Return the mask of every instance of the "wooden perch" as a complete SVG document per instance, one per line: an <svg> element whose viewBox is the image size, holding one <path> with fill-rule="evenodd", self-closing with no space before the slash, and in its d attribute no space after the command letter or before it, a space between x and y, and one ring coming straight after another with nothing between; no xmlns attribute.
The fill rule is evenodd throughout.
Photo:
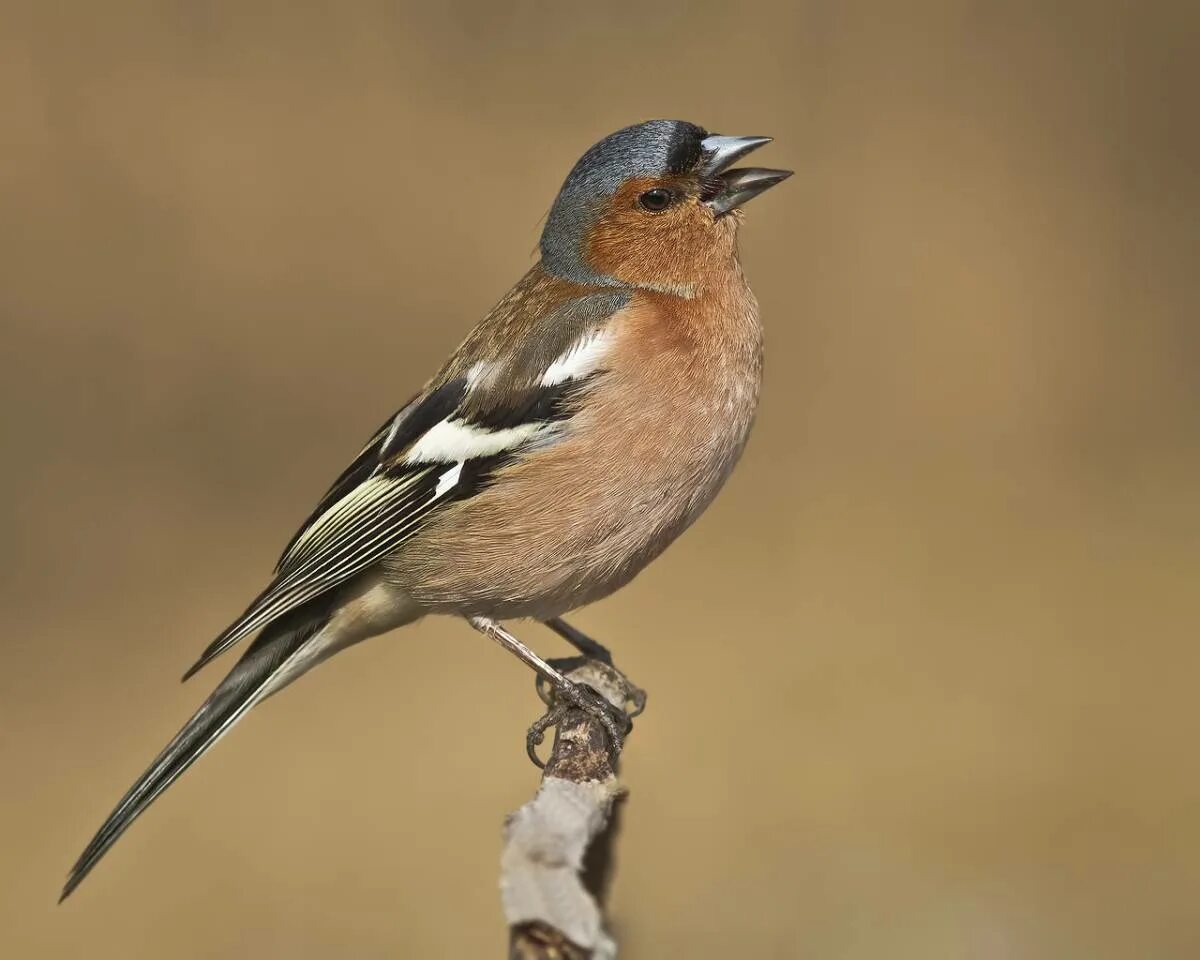
<svg viewBox="0 0 1200 960"><path fill-rule="evenodd" d="M604 924L603 907L612 865L612 849L618 825L614 806L625 794L615 775L619 747L614 748L600 722L580 709L568 708L558 720L553 747L536 795L508 818L505 828L500 881L502 906L510 927L509 960L611 960L617 956L616 944ZM644 694L611 665L596 660L579 658L561 663L569 680L590 686L622 711L632 703L634 716L644 704Z"/></svg>

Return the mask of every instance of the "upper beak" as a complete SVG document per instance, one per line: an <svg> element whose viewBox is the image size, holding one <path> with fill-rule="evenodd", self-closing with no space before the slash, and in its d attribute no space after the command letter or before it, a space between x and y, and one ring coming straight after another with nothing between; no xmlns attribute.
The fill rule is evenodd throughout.
<svg viewBox="0 0 1200 960"><path fill-rule="evenodd" d="M710 181L713 186L705 191L703 199L718 217L727 213L792 175L792 171L757 168L729 169L736 161L769 142L773 138L760 136L738 137L711 135L701 141L702 155L698 171L701 177Z"/></svg>

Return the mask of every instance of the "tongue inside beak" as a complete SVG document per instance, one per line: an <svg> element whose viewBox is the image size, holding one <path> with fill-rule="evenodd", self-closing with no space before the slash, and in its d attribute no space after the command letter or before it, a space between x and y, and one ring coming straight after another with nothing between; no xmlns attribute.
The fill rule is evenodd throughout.
<svg viewBox="0 0 1200 960"><path fill-rule="evenodd" d="M710 135L701 142L702 154L698 172L711 186L705 191L704 200L718 217L738 208L749 200L792 175L792 171L757 168L730 169L736 161L771 141L770 137L735 137Z"/></svg>

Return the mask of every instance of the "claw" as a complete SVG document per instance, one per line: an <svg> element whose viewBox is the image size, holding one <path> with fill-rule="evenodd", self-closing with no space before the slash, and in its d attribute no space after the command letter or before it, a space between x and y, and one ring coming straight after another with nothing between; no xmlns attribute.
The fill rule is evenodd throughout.
<svg viewBox="0 0 1200 960"><path fill-rule="evenodd" d="M559 724L570 708L577 708L597 720L604 729L614 751L620 751L625 735L632 726L629 714L615 706L588 685L567 681L561 684L551 684L539 678L536 685L539 696L547 706L547 711L527 730L526 745L527 753L534 764L540 768L545 768L535 749L544 741L546 730ZM644 707L645 697L640 691L632 698L638 713Z"/></svg>
<svg viewBox="0 0 1200 960"><path fill-rule="evenodd" d="M605 698L590 687L582 684L573 683L555 691L556 698L561 698L599 721L604 728L613 746L618 749L621 747L625 733L631 725L625 712L614 706ZM622 728L618 728L616 718L619 714Z"/></svg>
<svg viewBox="0 0 1200 960"><path fill-rule="evenodd" d="M526 739L526 746L527 754L532 762L540 769L544 769L545 765L537 754L537 747L543 743L546 730L557 725L565 712L565 708L560 705L548 704L548 710L528 728Z"/></svg>

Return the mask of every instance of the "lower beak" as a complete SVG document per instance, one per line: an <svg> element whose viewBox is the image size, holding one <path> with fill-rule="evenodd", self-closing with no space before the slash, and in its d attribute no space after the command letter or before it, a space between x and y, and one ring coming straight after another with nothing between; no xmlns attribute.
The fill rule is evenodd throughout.
<svg viewBox="0 0 1200 960"><path fill-rule="evenodd" d="M718 217L738 208L754 197L791 176L792 171L757 168L729 169L737 160L771 141L770 137L734 137L711 135L701 141L702 154L698 172L707 183L703 193L703 200Z"/></svg>

